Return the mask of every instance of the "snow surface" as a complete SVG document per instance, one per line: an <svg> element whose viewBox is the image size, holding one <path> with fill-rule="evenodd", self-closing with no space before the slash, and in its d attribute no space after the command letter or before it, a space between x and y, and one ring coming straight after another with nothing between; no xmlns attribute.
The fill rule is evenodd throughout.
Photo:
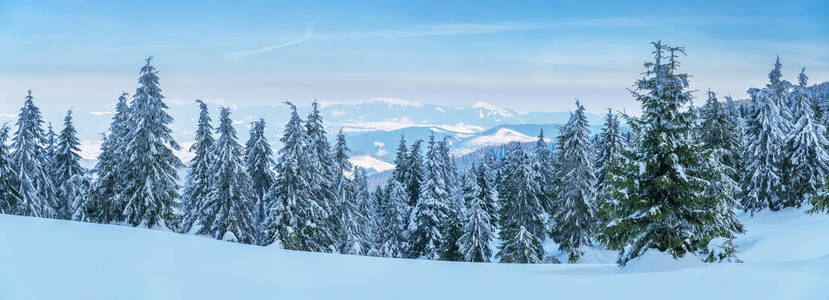
<svg viewBox="0 0 829 300"><path fill-rule="evenodd" d="M470 139L465 143L469 146L486 146L507 144L511 142L521 142L523 143L536 141L538 137L532 137L508 128L501 128L491 135L480 136Z"/></svg>
<svg viewBox="0 0 829 300"><path fill-rule="evenodd" d="M829 215L805 215L799 210L790 209L778 212L763 212L752 218L740 216L749 231L737 240L745 264L702 264L666 260L658 253L648 255L622 269L608 263L515 265L511 264L463 263L366 257L299 252L218 241L203 237L120 226L83 223L6 215L0 215L0 299L825 299L829 298Z"/></svg>

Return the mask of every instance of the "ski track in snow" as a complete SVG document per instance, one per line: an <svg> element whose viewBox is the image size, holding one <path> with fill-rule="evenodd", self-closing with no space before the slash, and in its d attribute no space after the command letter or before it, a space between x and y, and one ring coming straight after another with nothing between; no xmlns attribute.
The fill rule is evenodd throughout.
<svg viewBox="0 0 829 300"><path fill-rule="evenodd" d="M542 264L528 265L481 263L467 263L381 258L301 252L223 242L203 237L119 226L83 223L5 215L0 215L0 299L825 299L829 298L829 215L804 215L801 210L789 209L778 212L762 212L754 217L740 216L748 232L737 239L743 264L702 264L690 257L675 262L661 253L651 253L621 269L611 262L616 258L604 249L588 249L585 259L590 258L591 264ZM546 242L545 247L549 255L556 246Z"/></svg>

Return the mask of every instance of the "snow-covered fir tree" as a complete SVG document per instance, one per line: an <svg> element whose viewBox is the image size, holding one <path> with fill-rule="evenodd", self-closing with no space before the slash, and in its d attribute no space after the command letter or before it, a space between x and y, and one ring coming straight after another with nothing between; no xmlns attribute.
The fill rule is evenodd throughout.
<svg viewBox="0 0 829 300"><path fill-rule="evenodd" d="M267 245L273 242L271 233L269 233L267 223L269 219L269 214L268 209L271 205L265 201L265 196L275 181L275 176L271 169L274 164L272 157L273 153L272 149L265 135L266 123L264 119L260 119L252 124L250 131L249 138L245 146L245 161L247 172L250 177L253 200L254 217L253 220L254 232L256 235L256 243L260 245Z"/></svg>
<svg viewBox="0 0 829 300"><path fill-rule="evenodd" d="M204 204L210 191L211 187L210 181L214 176L209 169L214 160L211 156L211 150L214 145L215 141L212 135L213 128L207 104L202 101L197 99L196 101L199 105L200 110L194 142L188 150L193 154L193 158L191 159L182 197L182 212L183 216L179 226L179 231L185 233L190 232L194 223L202 214L198 211L199 207Z"/></svg>
<svg viewBox="0 0 829 300"><path fill-rule="evenodd" d="M605 174L607 173L607 166L611 164L617 152L624 146L624 138L622 135L618 116L608 109L603 126L598 136L596 161L594 165L596 172L596 189L597 191L602 189L604 185Z"/></svg>
<svg viewBox="0 0 829 300"><path fill-rule="evenodd" d="M332 233L326 236L320 236L320 243L329 246L329 248L334 248L336 243L336 239L333 235L336 231L335 227L337 222L335 210L336 202L333 185L334 174L330 145L326 137L327 133L325 129L321 111L319 109L319 103L315 100L312 104L312 108L306 120L306 126L308 146L306 154L309 155L309 163L308 178L313 184L311 188L312 195L317 202L326 212L329 217L327 221L318 223L317 226L323 227L325 232Z"/></svg>
<svg viewBox="0 0 829 300"><path fill-rule="evenodd" d="M436 259L440 257L440 248L444 240L443 232L450 208L450 197L445 180L439 142L435 141L433 132L429 140L426 158L423 165L424 175L423 181L420 187L419 197L411 215L409 225L411 251L410 256L417 258ZM412 149L420 149L413 146Z"/></svg>
<svg viewBox="0 0 829 300"><path fill-rule="evenodd" d="M631 189L625 187L632 183L630 171L631 169L630 156L627 148L628 144L621 131L618 117L609 109L599 136L595 168L596 172L595 198L596 210L596 225L598 230L597 234L602 237L602 231L606 224L615 218L615 209L619 199L625 196L625 192Z"/></svg>
<svg viewBox="0 0 829 300"><path fill-rule="evenodd" d="M214 144L210 149L211 162L208 171L211 176L209 193L205 200L197 202L195 214L197 215L198 233L208 235L218 239L246 243L252 243L255 238L253 222L253 194L251 190L251 184L243 157L243 147L238 141L236 131L232 124L229 108L223 107L220 112L219 125L216 129L217 137Z"/></svg>
<svg viewBox="0 0 829 300"><path fill-rule="evenodd" d="M372 250L372 242L371 235L374 230L369 217L370 211L365 208L374 200L368 186L365 170L359 167L355 167L354 172L353 193L342 203L340 219L341 229L338 236L340 252L345 254L366 255Z"/></svg>
<svg viewBox="0 0 829 300"><path fill-rule="evenodd" d="M457 241L463 233L463 228L464 224L463 219L466 209L463 199L461 177L458 172L457 167L450 153L449 146L450 141L448 137L444 137L442 141L438 143L439 154L441 170L448 196L447 202L449 210L447 210L447 218L444 222L443 227L443 235L444 239L441 248L441 256L443 260L458 261L463 259L462 255L459 251Z"/></svg>
<svg viewBox="0 0 829 300"><path fill-rule="evenodd" d="M167 106L164 102L158 83L157 71L151 64L152 57L148 57L140 72L139 83L131 104L129 117L131 129L126 137L125 149L129 149L129 157L123 166L126 167L126 175L123 183L125 203L123 214L127 222L133 226L138 226L170 228L176 223L175 209L179 195L177 182L178 178L177 169L184 166L173 151L181 148L172 137L170 128L173 118L166 112Z"/></svg>
<svg viewBox="0 0 829 300"><path fill-rule="evenodd" d="M313 195L312 185L316 184L312 181L312 164L309 150L307 133L293 103L287 102L291 110L291 116L284 128L283 134L280 140L283 146L278 152L279 157L275 169L277 175L276 180L266 196L266 202L272 203L271 223L271 231L286 249L320 252L333 252L337 249L330 243L335 232L330 232L328 227L323 225L330 220L328 213Z"/></svg>
<svg viewBox="0 0 829 300"><path fill-rule="evenodd" d="M407 167L408 154L408 149L405 138L402 134L399 143L393 163L394 163L395 167L392 171L392 178L400 183L405 183L409 175Z"/></svg>
<svg viewBox="0 0 829 300"><path fill-rule="evenodd" d="M651 249L666 252L675 257L697 252L706 247L713 238L732 236L735 230L720 222L721 218L729 218L721 204L721 200L706 193L710 185L710 173L714 172L706 162L711 158L704 154L699 143L692 139L692 125L696 122L691 112L681 110L693 100L688 87L688 75L678 72L678 54L685 54L682 47L670 47L655 41L654 62L646 63L645 77L637 82L634 95L642 106L642 118L631 121L635 131L640 132L641 145L634 155L639 168L636 189L619 201L620 217L608 224L608 230L620 244L630 245L621 251L619 263L624 264Z"/></svg>
<svg viewBox="0 0 829 300"><path fill-rule="evenodd" d="M72 181L73 177L78 176L84 176L86 171L81 167L79 162L81 157L78 155L80 142L76 135L77 132L73 124L72 112L70 109L64 119L64 126L60 134L57 139L57 145L54 159L55 185L58 190L58 208L56 209L57 217L63 219L71 219L74 214L75 196L85 194L88 192L80 190L88 188L88 184L78 185L72 183L82 183L78 180Z"/></svg>
<svg viewBox="0 0 829 300"><path fill-rule="evenodd" d="M17 182L20 187L18 191L20 195L18 204L17 213L22 215L40 217L56 217L56 189L52 181L51 170L46 169L52 164L43 146L45 139L44 131L42 127L43 122L39 108L34 105L32 93L29 89L23 106L20 111L17 123L17 130L12 141L12 156L13 166L18 177Z"/></svg>
<svg viewBox="0 0 829 300"><path fill-rule="evenodd" d="M396 258L405 257L407 247L407 235L406 226L409 212L408 199L408 195L400 182L393 178L388 181L386 188L386 197L379 207L378 219L378 234L380 238L379 255L386 257L391 257Z"/></svg>
<svg viewBox="0 0 829 300"><path fill-rule="evenodd" d="M97 221L88 214L93 211L94 200L94 190L93 186L95 182L91 172L85 172L83 173L72 176L65 184L72 187L68 194L68 198L73 200L71 204L70 202L71 214L70 219L75 221L92 222Z"/></svg>
<svg viewBox="0 0 829 300"><path fill-rule="evenodd" d="M533 162L535 171L539 176L538 181L540 184L542 189L542 193L540 196L543 206L548 213L552 213L554 209L554 199L557 192L555 188L556 184L555 176L556 168L557 168L554 156L550 146L545 139L543 128L540 132L533 148Z"/></svg>
<svg viewBox="0 0 829 300"><path fill-rule="evenodd" d="M499 225L501 229L499 233L503 245L497 255L502 262L513 263L537 263L541 261L543 253L541 242L546 234L545 229L545 218L546 214L540 197L543 193L538 179L539 175L533 167L532 157L525 152L519 143L514 142L509 145L508 153L502 162L501 181L498 185L498 193L501 201Z"/></svg>
<svg viewBox="0 0 829 300"><path fill-rule="evenodd" d="M464 261L471 262L489 262L493 252L489 246L494 237L494 232L492 224L492 217L489 213L487 207L492 205L491 201L485 197L479 198L480 192L478 191L481 187L477 187L476 180L470 179L469 181L474 188L470 188L469 204L469 208L465 213L461 237L457 241L457 246ZM479 167L474 170L481 169Z"/></svg>
<svg viewBox="0 0 829 300"><path fill-rule="evenodd" d="M494 180L491 174L494 162L487 159L484 159L477 167L470 171L473 173L470 179L474 181L475 188L473 197L479 204L480 208L484 210L490 218L489 220L490 230L493 231L498 227L498 220L499 202Z"/></svg>
<svg viewBox="0 0 829 300"><path fill-rule="evenodd" d="M829 141L826 136L827 132L825 127L815 117L812 92L807 88L807 78L804 67L799 75L799 84L795 87L791 95L793 123L786 142L786 153L788 153L788 165L791 175L787 177L788 181L784 183L788 186L784 206L789 207L800 207L804 200L808 202L810 197L818 194L823 194L827 183L826 179L829 174Z"/></svg>
<svg viewBox="0 0 829 300"><path fill-rule="evenodd" d="M558 140L560 145L557 175L561 183L558 190L556 209L552 217L556 221L550 236L559 244L559 249L568 254L568 261L572 263L578 262L584 251L580 248L591 245L593 227L595 223L596 209L594 199L594 187L596 180L590 154L591 147L589 125L584 112L584 108L577 100L576 104L577 108L568 121L562 128Z"/></svg>
<svg viewBox="0 0 829 300"><path fill-rule="evenodd" d="M768 89L750 89L749 93L752 99L752 108L746 123L744 138L748 147L744 160L744 172L741 183L742 188L741 201L744 209L753 213L766 208L777 211L782 205L781 200L786 190L782 168L786 159L784 149L789 128L788 121L781 116L780 109Z"/></svg>
<svg viewBox="0 0 829 300"><path fill-rule="evenodd" d="M337 222L335 227L336 229L337 248L340 253L351 254L364 254L365 244L362 233L364 228L362 227L365 219L360 210L360 206L357 201L358 197L358 192L355 188L354 182L346 177L346 172L353 172L355 178L361 182L363 181L365 175L363 170L358 168L354 169L348 158L348 153L350 150L347 145L345 136L341 129L338 134L333 156L334 170L335 171L334 184L336 200L336 214ZM367 190L363 190L361 197L366 197Z"/></svg>
<svg viewBox="0 0 829 300"><path fill-rule="evenodd" d="M0 213L5 214L12 214L16 213L20 199L20 195L18 191L20 186L17 182L17 175L12 163L10 152L7 144L9 129L5 123L0 129Z"/></svg>
<svg viewBox="0 0 829 300"><path fill-rule="evenodd" d="M123 218L124 204L123 184L126 177L126 164L129 152L125 149L127 135L131 129L129 114L129 107L127 103L127 93L122 93L118 100L113 118L109 128L109 134L103 137L101 151L93 171L96 175L96 180L93 185L94 192L93 200L86 213L87 218L95 222L104 223L121 222Z"/></svg>
<svg viewBox="0 0 829 300"><path fill-rule="evenodd" d="M57 193L58 185L57 183L58 179L58 175L56 171L56 164L57 142L57 136L51 122L48 122L45 137L44 135L43 147L47 163L47 165L43 167L51 177L52 181L55 186ZM55 209L56 215L54 216L61 219L60 212L61 207L60 199L56 198Z"/></svg>
<svg viewBox="0 0 829 300"><path fill-rule="evenodd" d="M406 189L409 196L408 204L413 208L415 207L420 197L421 185L425 178L425 170L423 158L421 150L422 140L417 140L412 145L405 165L406 175L407 175L402 183Z"/></svg>

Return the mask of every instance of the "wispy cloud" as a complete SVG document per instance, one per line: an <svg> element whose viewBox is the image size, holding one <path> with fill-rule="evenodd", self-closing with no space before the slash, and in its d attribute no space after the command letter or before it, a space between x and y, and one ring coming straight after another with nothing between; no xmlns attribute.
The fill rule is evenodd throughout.
<svg viewBox="0 0 829 300"><path fill-rule="evenodd" d="M247 56L260 54L272 51L278 49L306 42L311 38L311 30L307 29L305 33L302 37L298 39L285 42L279 44L262 47L258 49L242 51L231 52L226 55L233 57L243 57Z"/></svg>

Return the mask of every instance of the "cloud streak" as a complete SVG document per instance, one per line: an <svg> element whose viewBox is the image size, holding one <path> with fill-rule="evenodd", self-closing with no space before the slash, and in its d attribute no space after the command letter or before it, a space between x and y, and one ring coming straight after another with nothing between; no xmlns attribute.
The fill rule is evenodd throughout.
<svg viewBox="0 0 829 300"><path fill-rule="evenodd" d="M307 29L303 37L297 39L274 45L262 47L258 49L242 51L232 52L226 54L231 57L244 57L248 56L261 54L273 51L277 49L283 48L303 43L307 41L311 38L311 29Z"/></svg>

